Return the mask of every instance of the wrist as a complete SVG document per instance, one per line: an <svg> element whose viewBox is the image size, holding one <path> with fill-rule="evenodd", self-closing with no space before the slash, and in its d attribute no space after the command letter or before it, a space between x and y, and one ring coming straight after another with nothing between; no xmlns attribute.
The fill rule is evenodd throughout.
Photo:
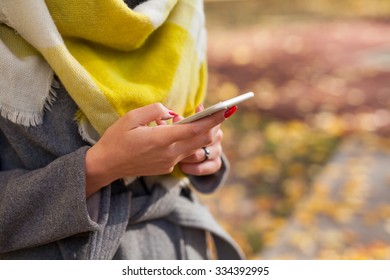
<svg viewBox="0 0 390 280"><path fill-rule="evenodd" d="M107 165L103 163L108 161L105 159L103 154L99 152L96 146L92 146L86 153L85 158L85 165L86 187L86 196L88 197L97 192L102 188L108 185L113 182L117 178L113 178L112 173L107 169Z"/></svg>

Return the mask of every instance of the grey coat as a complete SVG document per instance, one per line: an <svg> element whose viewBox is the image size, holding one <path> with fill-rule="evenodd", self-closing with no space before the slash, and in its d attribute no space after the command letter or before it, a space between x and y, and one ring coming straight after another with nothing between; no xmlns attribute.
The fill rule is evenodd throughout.
<svg viewBox="0 0 390 280"><path fill-rule="evenodd" d="M77 125L73 119L77 108L64 89L60 88L57 92L58 96L50 111L45 112L44 124L34 127L22 127L0 117L0 259L204 259L209 258L206 243L206 232L210 233L214 238L219 258L236 259L242 258L242 253L236 244L214 220L206 209L197 202L189 182L201 192L212 192L224 179L226 168L222 168L220 172L212 176L192 177L185 183L167 186L151 178L142 178L135 181L129 188L118 181L103 189L87 201L85 195L84 155L90 146L79 137Z"/></svg>

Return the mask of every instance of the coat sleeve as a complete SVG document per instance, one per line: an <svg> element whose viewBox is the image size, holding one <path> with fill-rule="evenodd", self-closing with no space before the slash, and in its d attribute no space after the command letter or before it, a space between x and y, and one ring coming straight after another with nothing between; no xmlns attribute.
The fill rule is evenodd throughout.
<svg viewBox="0 0 390 280"><path fill-rule="evenodd" d="M40 169L32 170L14 169L0 172L0 254L20 249L44 244L80 233L96 230L100 226L90 219L87 208L85 192L84 158L88 146L80 148L72 153L60 157Z"/></svg>

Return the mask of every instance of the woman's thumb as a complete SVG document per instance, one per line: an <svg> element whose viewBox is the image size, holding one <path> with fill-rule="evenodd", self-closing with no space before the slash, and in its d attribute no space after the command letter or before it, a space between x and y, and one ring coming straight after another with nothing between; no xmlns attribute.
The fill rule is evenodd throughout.
<svg viewBox="0 0 390 280"><path fill-rule="evenodd" d="M171 110L170 110L160 103L152 103L154 104L147 105L143 107L138 108L128 112L125 117L130 128L130 129L135 127L147 125L154 121L169 120L178 115Z"/></svg>

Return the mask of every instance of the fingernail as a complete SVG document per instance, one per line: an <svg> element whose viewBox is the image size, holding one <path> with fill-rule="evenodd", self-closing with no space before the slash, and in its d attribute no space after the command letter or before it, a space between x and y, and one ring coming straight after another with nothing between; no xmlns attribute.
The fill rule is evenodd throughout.
<svg viewBox="0 0 390 280"><path fill-rule="evenodd" d="M179 115L174 112L175 111L169 110L168 113L169 114L161 118L161 120L169 120L176 116L177 116Z"/></svg>
<svg viewBox="0 0 390 280"><path fill-rule="evenodd" d="M231 116L236 112L238 107L236 106L232 106L232 107L226 110L224 116L225 118L229 118Z"/></svg>
<svg viewBox="0 0 390 280"><path fill-rule="evenodd" d="M168 112L170 115L174 117L174 116L178 116L178 114L171 110L168 111Z"/></svg>
<svg viewBox="0 0 390 280"><path fill-rule="evenodd" d="M205 105L201 104L198 106L201 111L205 110L204 109L204 106Z"/></svg>

